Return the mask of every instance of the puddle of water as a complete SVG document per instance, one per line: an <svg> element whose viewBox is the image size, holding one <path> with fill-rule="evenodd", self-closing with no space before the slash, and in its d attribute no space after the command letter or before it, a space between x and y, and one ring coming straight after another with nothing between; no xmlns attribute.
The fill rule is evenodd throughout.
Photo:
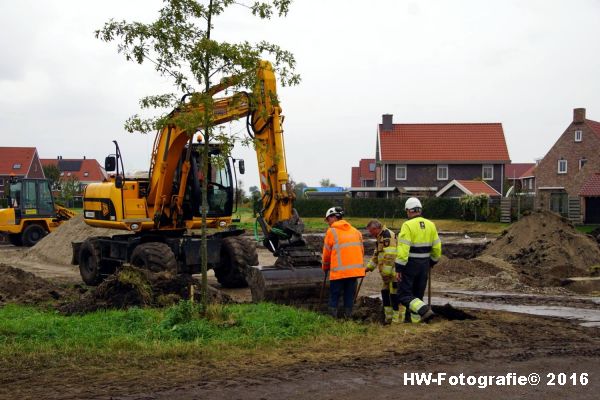
<svg viewBox="0 0 600 400"><path fill-rule="evenodd" d="M501 304L482 302L460 301L447 298L433 297L432 303L438 305L449 303L454 307L463 308L479 309L501 311L541 316L562 318L567 319L573 319L582 321L581 325L589 327L600 327L600 310L575 308L571 307L550 306L528 305L519 305Z"/></svg>
<svg viewBox="0 0 600 400"><path fill-rule="evenodd" d="M578 300L582 300L592 302L596 304L600 304L600 297L567 296L555 295L531 294L523 293L519 293L496 291L480 291L458 290L451 290L443 291L443 293L464 295L486 297L495 297L518 298L543 298L555 300L557 299Z"/></svg>

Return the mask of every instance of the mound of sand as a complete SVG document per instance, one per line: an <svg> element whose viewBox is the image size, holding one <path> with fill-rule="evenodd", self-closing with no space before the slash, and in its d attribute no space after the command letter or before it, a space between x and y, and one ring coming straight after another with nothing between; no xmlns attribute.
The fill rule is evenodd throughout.
<svg viewBox="0 0 600 400"><path fill-rule="evenodd" d="M96 236L111 236L115 234L123 234L124 231L101 228L97 228L89 226L85 223L82 215L79 215L62 224L55 230L46 236L33 247L27 250L24 257L26 260L47 262L54 264L70 264L72 256L72 249L71 242L81 242L89 237Z"/></svg>
<svg viewBox="0 0 600 400"><path fill-rule="evenodd" d="M590 236L579 233L569 221L552 212L544 211L538 211L526 216L514 225L482 253L485 255L500 258L514 265L521 276L521 280L525 283L542 286L558 286L562 279L572 276L589 276L591 267L600 264L600 249L597 244Z"/></svg>

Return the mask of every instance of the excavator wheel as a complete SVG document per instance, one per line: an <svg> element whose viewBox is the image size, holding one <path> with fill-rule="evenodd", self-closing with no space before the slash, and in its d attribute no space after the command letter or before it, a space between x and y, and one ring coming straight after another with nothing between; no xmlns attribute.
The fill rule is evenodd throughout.
<svg viewBox="0 0 600 400"><path fill-rule="evenodd" d="M220 265L214 269L215 276L220 284L226 288L238 288L247 287L247 282L245 276L245 272L249 266L254 263L258 264L258 257L256 253L256 246L246 238L238 236L223 238L221 249L221 258Z"/></svg>
<svg viewBox="0 0 600 400"><path fill-rule="evenodd" d="M22 241L23 245L29 247L34 246L38 242L48 233L42 226L35 224L31 224L26 227L23 231L22 236Z"/></svg>
<svg viewBox="0 0 600 400"><path fill-rule="evenodd" d="M83 280L87 285L94 286L98 285L103 279L101 272L100 249L98 243L93 240L87 239L82 244L79 251L79 264L80 274Z"/></svg>
<svg viewBox="0 0 600 400"><path fill-rule="evenodd" d="M174 254L170 247L166 244L161 242L150 242L140 244L134 249L130 260L132 265L154 272L161 272L166 271L176 274L177 270L177 262Z"/></svg>

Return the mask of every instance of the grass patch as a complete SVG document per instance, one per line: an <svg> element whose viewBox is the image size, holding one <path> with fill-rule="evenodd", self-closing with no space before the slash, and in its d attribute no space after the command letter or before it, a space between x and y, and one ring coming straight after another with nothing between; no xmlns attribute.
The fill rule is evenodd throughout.
<svg viewBox="0 0 600 400"><path fill-rule="evenodd" d="M268 304L213 306L207 310L207 318L200 318L195 306L187 302L182 302L177 305L164 309L148 309L134 308L127 310L100 311L80 316L65 316L54 312L24 306L8 305L0 309L0 359L13 359L34 357L41 354L68 357L82 354L93 357L110 357L116 354L130 353L134 357L162 357L169 353L178 355L202 351L210 347L226 347L232 350L283 345L285 341L322 336L324 331L330 337L348 337L366 333L370 327L350 322L339 322L319 314L290 307Z"/></svg>
<svg viewBox="0 0 600 400"><path fill-rule="evenodd" d="M600 225L594 224L591 224L587 225L577 225L575 226L578 231L585 234L590 234L596 229L600 227Z"/></svg>

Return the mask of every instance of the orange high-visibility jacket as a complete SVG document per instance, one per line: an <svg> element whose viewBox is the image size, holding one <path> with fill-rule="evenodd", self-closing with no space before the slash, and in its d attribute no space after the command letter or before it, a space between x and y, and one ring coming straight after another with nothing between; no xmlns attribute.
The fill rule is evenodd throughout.
<svg viewBox="0 0 600 400"><path fill-rule="evenodd" d="M333 223L327 231L324 241L322 264L322 269L325 271L330 270L330 280L334 280L348 278L365 276L365 268L363 263L364 251L362 236L360 232L344 220L340 220Z"/></svg>

